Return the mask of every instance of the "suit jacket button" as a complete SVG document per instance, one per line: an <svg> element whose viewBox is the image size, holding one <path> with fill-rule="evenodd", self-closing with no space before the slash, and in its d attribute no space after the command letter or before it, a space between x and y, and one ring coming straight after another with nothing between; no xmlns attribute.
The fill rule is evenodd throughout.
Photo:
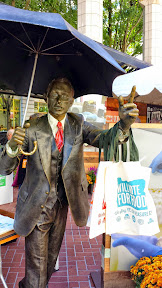
<svg viewBox="0 0 162 288"><path fill-rule="evenodd" d="M44 207L42 204L41 206L42 210Z"/></svg>

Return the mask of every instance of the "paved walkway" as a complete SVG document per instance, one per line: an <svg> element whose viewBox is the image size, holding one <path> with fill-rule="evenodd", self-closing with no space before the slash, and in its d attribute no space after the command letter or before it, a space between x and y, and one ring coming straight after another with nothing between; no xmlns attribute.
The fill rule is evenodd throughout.
<svg viewBox="0 0 162 288"><path fill-rule="evenodd" d="M75 224L69 211L65 235L59 256L59 270L53 274L49 283L49 288L87 288L94 287L91 281L90 276L90 272L100 269L101 265L101 247L102 237L100 236L89 241L89 229L86 227L82 228L78 228ZM17 241L2 246L2 258L3 274L5 278L8 288L18 288L18 282L23 278L24 274L25 267L24 244L24 238L20 237ZM1 209L7 208L11 211L15 211L15 201L17 192L15 189L14 194L14 203L0 206ZM0 288L3 288L3 286L0 282Z"/></svg>

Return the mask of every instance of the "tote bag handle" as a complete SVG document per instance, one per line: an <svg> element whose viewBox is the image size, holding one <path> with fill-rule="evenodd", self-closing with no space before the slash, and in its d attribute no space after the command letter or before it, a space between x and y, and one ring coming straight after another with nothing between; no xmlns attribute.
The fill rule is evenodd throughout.
<svg viewBox="0 0 162 288"><path fill-rule="evenodd" d="M121 148L121 160L124 162L128 161L127 160L127 154L131 155L130 156L130 161L139 161L139 155L138 150L133 138L132 130L130 128L129 138L128 136L129 144L129 148L130 152L129 152L127 147L127 143L124 143L120 144L119 141L119 130L118 123L116 123L112 128L106 131L104 131L101 134L99 141L99 163L100 161L101 151L103 148L104 156L104 161L113 161L118 162L119 160L119 145Z"/></svg>

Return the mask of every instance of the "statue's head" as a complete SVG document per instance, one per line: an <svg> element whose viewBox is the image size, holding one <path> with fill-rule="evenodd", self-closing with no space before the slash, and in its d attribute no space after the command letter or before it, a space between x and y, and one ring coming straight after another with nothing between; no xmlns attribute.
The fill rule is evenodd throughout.
<svg viewBox="0 0 162 288"><path fill-rule="evenodd" d="M47 89L46 96L46 98L48 106L49 113L58 120L61 121L65 116L65 115L70 107L72 106L74 99L74 90L72 85L68 79L64 78L57 78L59 79L54 79L49 85Z"/></svg>

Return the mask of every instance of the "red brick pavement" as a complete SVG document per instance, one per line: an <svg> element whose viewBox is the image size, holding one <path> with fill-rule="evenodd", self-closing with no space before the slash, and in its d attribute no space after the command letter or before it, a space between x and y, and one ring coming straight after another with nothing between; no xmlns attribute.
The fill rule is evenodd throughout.
<svg viewBox="0 0 162 288"><path fill-rule="evenodd" d="M67 224L64 238L59 256L59 271L55 272L52 276L49 283L49 288L87 288L94 287L91 280L90 276L90 272L100 269L101 265L101 243L102 241L100 236L89 241L89 229L86 227L80 228L76 226L69 211L68 215ZM18 288L18 282L23 278L24 274L25 265L24 246L24 238L20 237L17 241L2 246L2 264L3 274L5 278L8 288ZM2 205L1 204L0 209L5 209L11 212L15 212L15 201L17 197L17 191L15 188L14 193L14 203ZM3 288L3 286L0 282L0 288Z"/></svg>

